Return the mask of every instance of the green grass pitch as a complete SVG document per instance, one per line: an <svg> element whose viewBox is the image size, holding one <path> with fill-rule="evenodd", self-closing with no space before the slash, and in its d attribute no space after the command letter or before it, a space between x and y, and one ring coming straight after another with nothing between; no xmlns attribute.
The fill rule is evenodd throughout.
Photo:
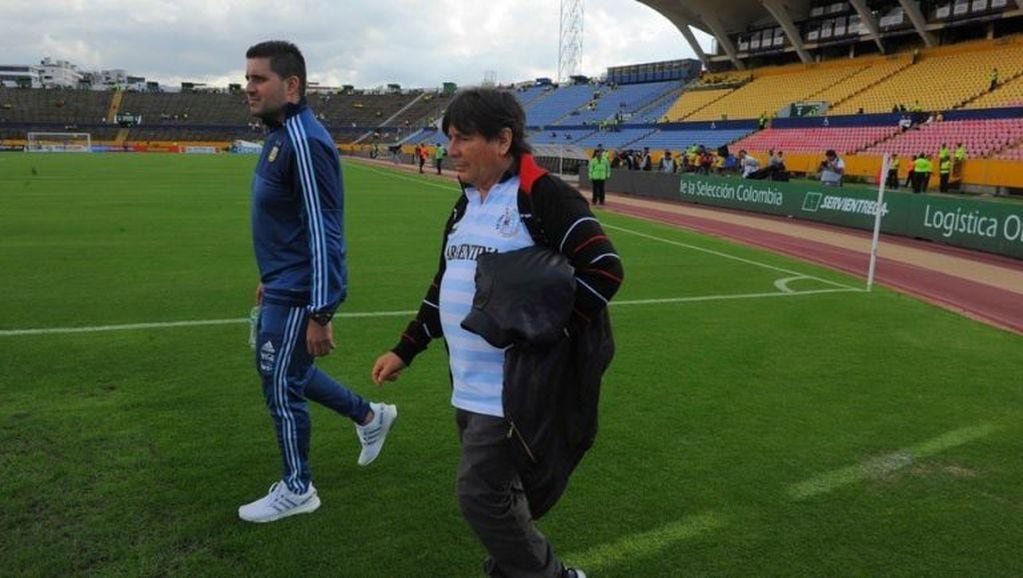
<svg viewBox="0 0 1023 578"><path fill-rule="evenodd" d="M458 451L442 344L436 343L395 383L379 389L368 380L373 359L392 345L409 316L387 314L416 309L436 266L441 228L458 191L451 182L345 162L350 295L341 312L376 314L337 318L335 332L339 348L319 364L363 396L397 403L402 414L379 461L364 469L356 466L357 441L350 423L315 406L311 467L324 505L317 513L253 527L237 520L236 506L261 495L279 475L279 460L243 323L25 335L22 330L245 318L257 283L249 229L249 185L254 156L15 154L0 155L0 573L6 576L83 575L443 577L477 576L484 553L459 516L452 486ZM599 578L666 576L1015 576L1023 574L1023 342L1017 337L884 289L865 294L861 279L694 233L607 213L599 213L624 261L627 280L612 309L618 351L604 384L600 435L558 506L539 524L563 558ZM777 296L776 280L796 276L793 295Z"/></svg>

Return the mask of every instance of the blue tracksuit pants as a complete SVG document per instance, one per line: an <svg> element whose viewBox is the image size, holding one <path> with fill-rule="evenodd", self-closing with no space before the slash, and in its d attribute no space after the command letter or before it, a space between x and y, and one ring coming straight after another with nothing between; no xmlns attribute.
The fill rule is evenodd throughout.
<svg viewBox="0 0 1023 578"><path fill-rule="evenodd" d="M358 423L363 422L370 409L367 401L349 390L315 367L306 346L307 315L303 307L269 303L265 299L260 314L258 336L256 344L256 364L260 375L267 406L273 420L283 461L283 480L290 490L297 493L306 493L311 479L308 461L311 425L306 399L317 402Z"/></svg>

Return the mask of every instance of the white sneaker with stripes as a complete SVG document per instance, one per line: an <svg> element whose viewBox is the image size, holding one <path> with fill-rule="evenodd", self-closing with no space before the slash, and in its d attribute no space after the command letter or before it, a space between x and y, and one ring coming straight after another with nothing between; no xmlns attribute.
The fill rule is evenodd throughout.
<svg viewBox="0 0 1023 578"><path fill-rule="evenodd" d="M240 518L245 521L257 523L264 523L274 521L291 515L314 512L320 505L320 500L315 489L311 483L305 494L297 494L289 490L284 482L278 481L271 485L267 496L239 507L238 512Z"/></svg>
<svg viewBox="0 0 1023 578"><path fill-rule="evenodd" d="M356 425L356 431L362 445L362 449L358 461L359 466L368 465L376 459L382 448L387 435L398 415L396 405L378 403L372 402L370 406L375 415L373 420L366 426Z"/></svg>

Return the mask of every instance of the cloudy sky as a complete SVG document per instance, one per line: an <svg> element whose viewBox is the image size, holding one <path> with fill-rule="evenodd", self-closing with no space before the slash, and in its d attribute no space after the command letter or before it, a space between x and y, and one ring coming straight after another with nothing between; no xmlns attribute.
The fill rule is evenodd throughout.
<svg viewBox="0 0 1023 578"><path fill-rule="evenodd" d="M245 48L263 39L294 40L306 56L310 80L328 86L350 84L367 89L395 81L405 87L434 87L447 80L462 85L479 84L490 70L501 84L544 76L557 77L559 0L0 0L0 64L34 64L46 57L71 61L82 69L119 69L166 84L194 81L220 86L243 80ZM688 44L669 21L636 0L585 0L582 74L600 74L609 66L694 57ZM711 38L697 33L706 51Z"/></svg>

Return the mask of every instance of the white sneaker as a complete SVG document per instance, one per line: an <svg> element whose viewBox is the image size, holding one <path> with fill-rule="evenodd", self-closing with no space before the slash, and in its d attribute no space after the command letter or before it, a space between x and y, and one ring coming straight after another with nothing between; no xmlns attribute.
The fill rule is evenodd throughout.
<svg viewBox="0 0 1023 578"><path fill-rule="evenodd" d="M292 515L313 512L320 506L320 500L314 487L310 484L306 494L298 494L291 492L283 482L279 481L272 484L266 497L239 507L238 512L240 518L245 521L259 523L269 522Z"/></svg>
<svg viewBox="0 0 1023 578"><path fill-rule="evenodd" d="M382 448L387 435L397 417L397 409L395 405L376 403L370 403L371 409L375 414L371 423L365 426L356 425L356 431L362 445L362 449L358 461L359 466L368 465L376 459Z"/></svg>

